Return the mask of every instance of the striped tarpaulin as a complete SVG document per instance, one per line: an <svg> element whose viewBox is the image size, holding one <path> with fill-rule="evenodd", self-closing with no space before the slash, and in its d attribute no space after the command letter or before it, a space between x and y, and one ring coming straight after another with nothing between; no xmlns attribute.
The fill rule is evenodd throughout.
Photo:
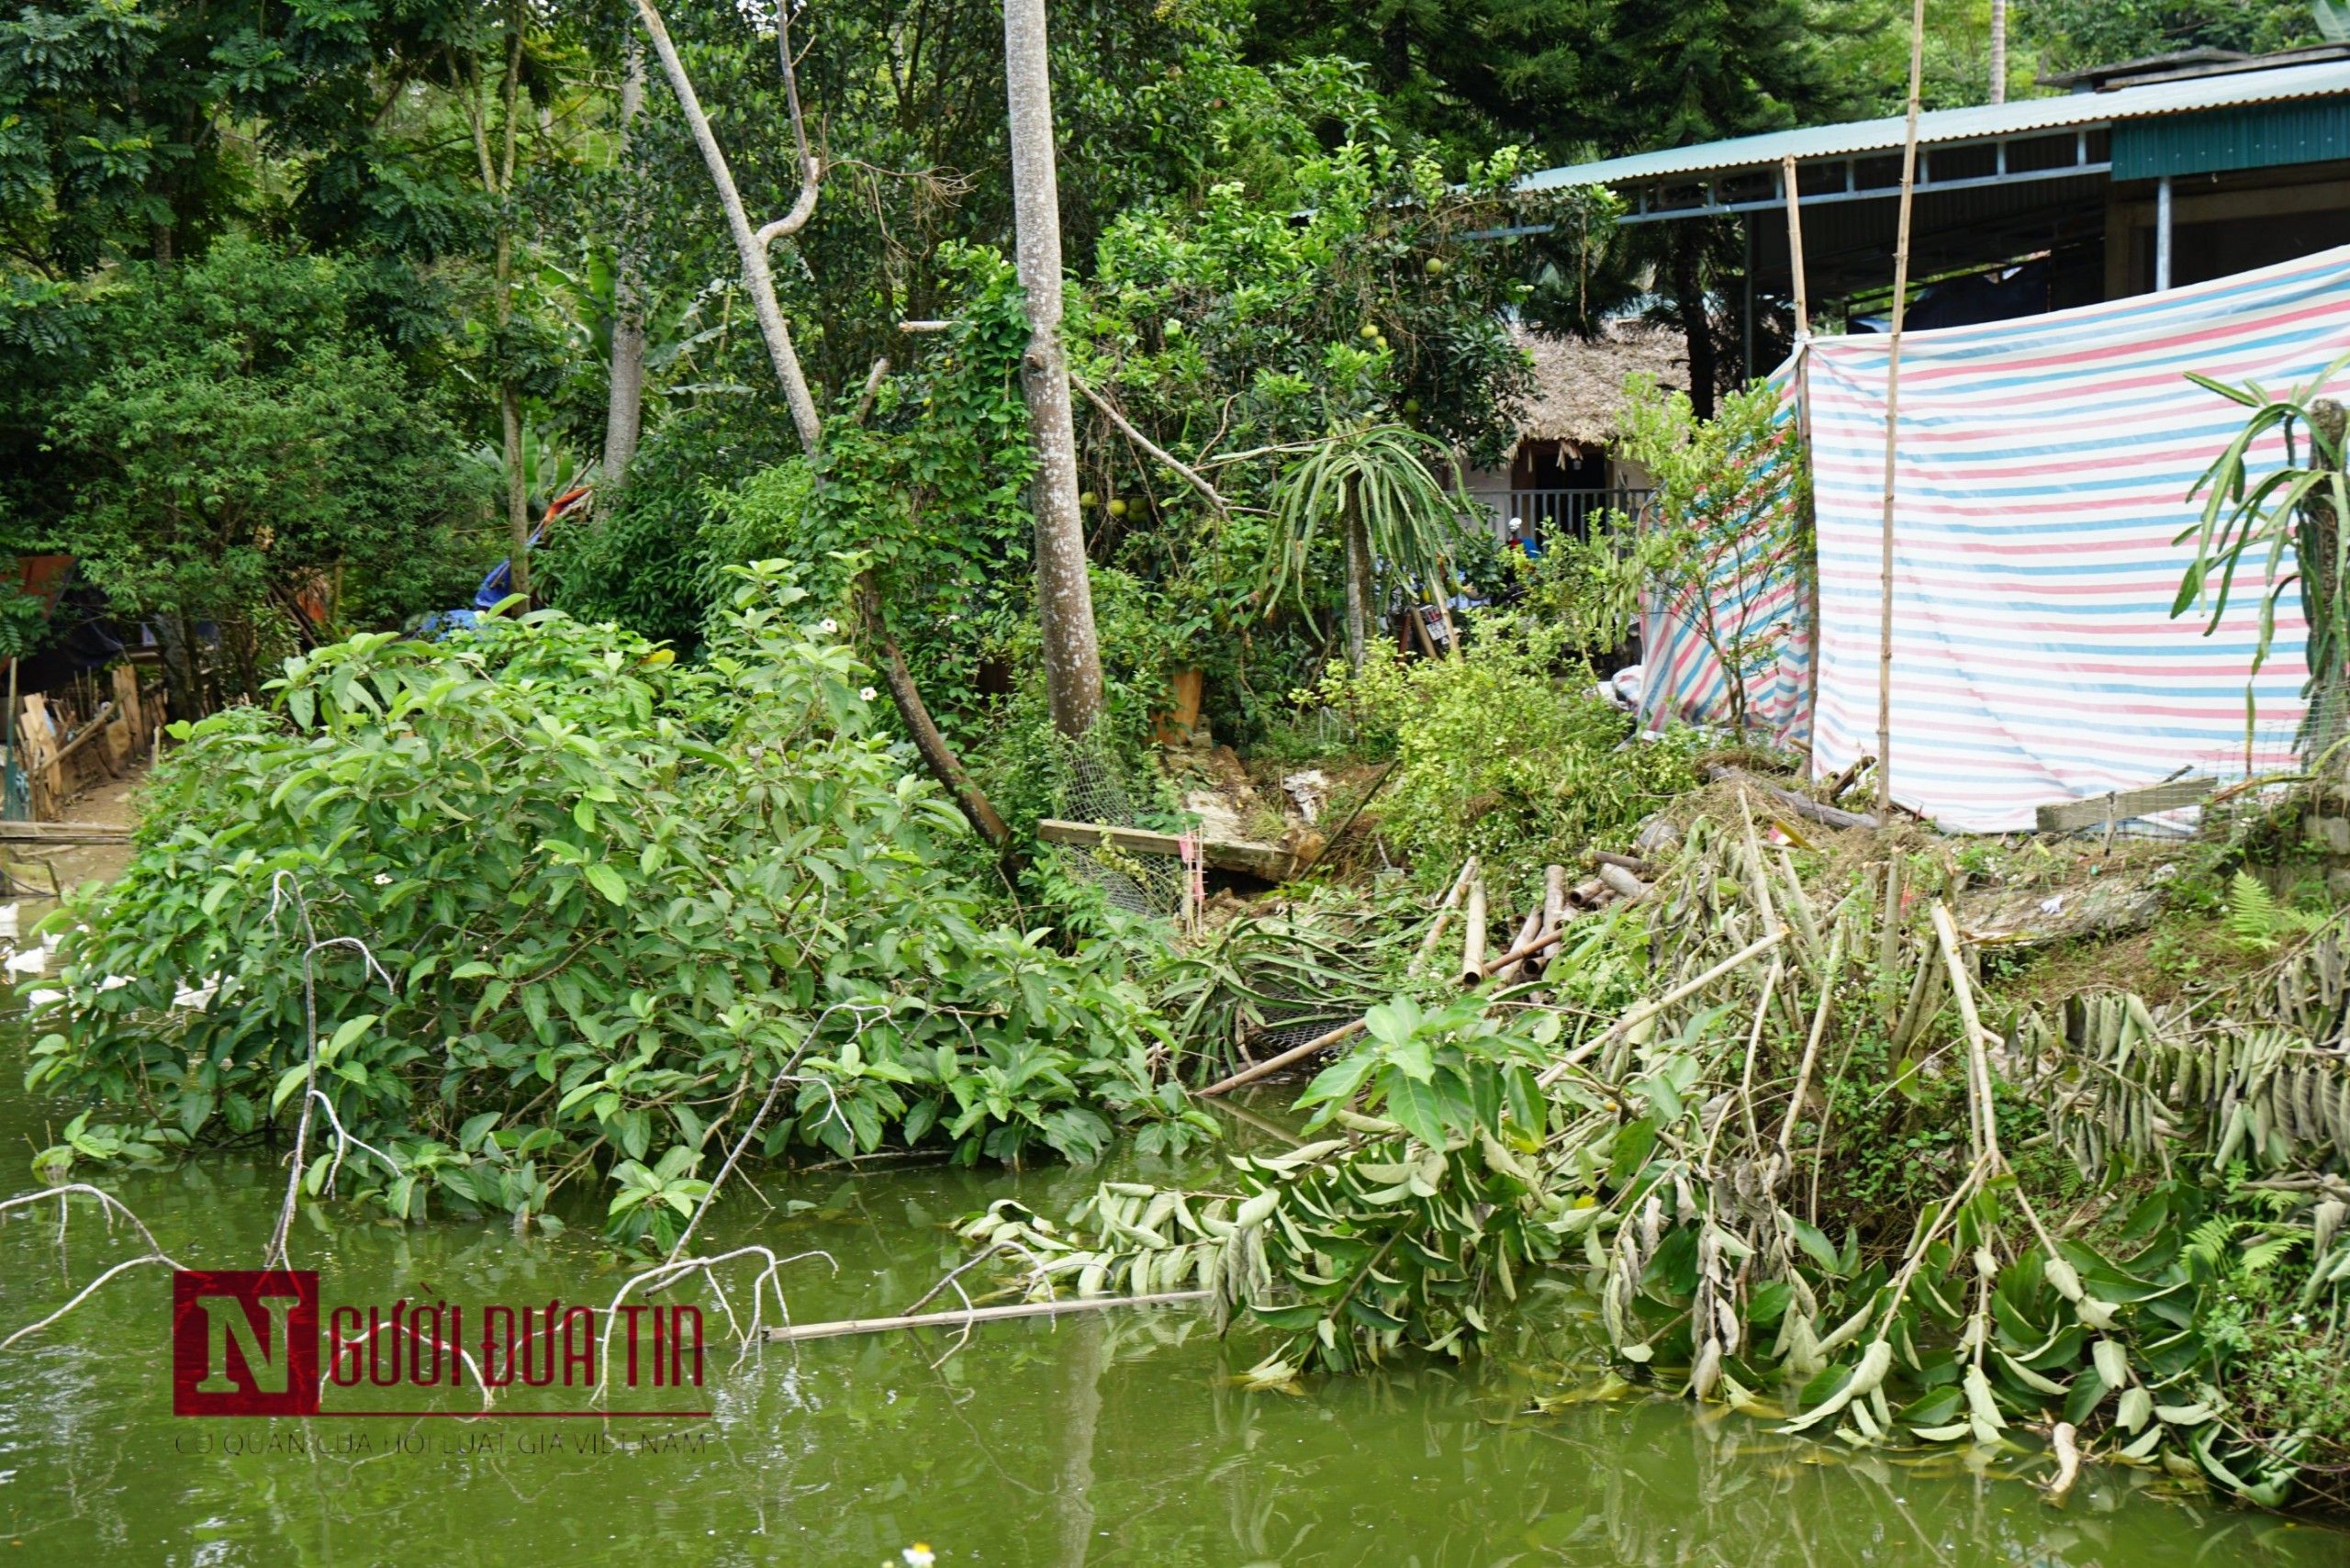
<svg viewBox="0 0 2350 1568"><path fill-rule="evenodd" d="M2031 826L2037 805L2156 782L2182 769L2232 778L2287 762L2305 672L2298 595L2286 593L2272 655L2256 681L2256 746L2246 757L2247 689L2264 582L2254 562L2216 633L2202 614L2168 615L2190 547L2172 541L2199 515L2187 491L2242 426L2247 411L2184 378L2187 371L2277 389L2308 382L2350 346L2350 247L2191 287L2030 319L1905 334L1900 381L1892 675L1891 776L1895 799L1953 829L2002 831ZM1818 616L1815 769L1830 773L1876 749L1886 341L1862 335L1816 341L1807 368L1818 519Z"/></svg>

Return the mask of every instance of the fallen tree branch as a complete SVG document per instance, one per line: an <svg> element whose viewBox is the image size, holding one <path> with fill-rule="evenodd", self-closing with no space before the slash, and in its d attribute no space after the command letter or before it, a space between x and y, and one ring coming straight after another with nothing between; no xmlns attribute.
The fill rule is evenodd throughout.
<svg viewBox="0 0 2350 1568"><path fill-rule="evenodd" d="M1546 1088L1564 1076L1569 1068L1590 1055L1600 1045L1625 1033L1671 1005L1695 993L1775 946L1790 935L1790 928L1782 926L1695 978L1655 999L1630 1009L1609 1028L1552 1064L1538 1078L1538 1084Z"/></svg>
<svg viewBox="0 0 2350 1568"><path fill-rule="evenodd" d="M1439 943L1454 912L1459 908L1462 896L1475 877L1479 862L1477 857L1472 855L1467 858L1438 911L1437 915L1407 970L1407 974L1416 975L1421 971Z"/></svg>
<svg viewBox="0 0 2350 1568"><path fill-rule="evenodd" d="M1220 512L1229 514L1228 505L1219 492L1194 470L1159 447L1141 432L1110 402L1072 374L1069 383L1151 458L1169 467L1202 494Z"/></svg>
<svg viewBox="0 0 2350 1568"><path fill-rule="evenodd" d="M1878 817L1847 812L1818 802L1807 796L1774 785L1739 767L1717 765L1706 770L1710 782L1733 782L1757 790L1782 808L1828 826L1842 829L1874 829L1881 825Z"/></svg>
<svg viewBox="0 0 2350 1568"><path fill-rule="evenodd" d="M768 1341L793 1341L919 1328L964 1327L975 1323L1035 1316L1046 1316L1124 1306L1149 1306L1211 1300L1212 1291L1196 1290L1133 1296L1098 1296L983 1307L920 1315L862 1319L853 1319L766 1329Z"/></svg>

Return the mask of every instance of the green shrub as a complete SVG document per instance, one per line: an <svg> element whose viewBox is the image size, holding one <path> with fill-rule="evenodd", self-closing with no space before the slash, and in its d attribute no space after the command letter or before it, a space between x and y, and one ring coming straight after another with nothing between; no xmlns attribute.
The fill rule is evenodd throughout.
<svg viewBox="0 0 2350 1568"><path fill-rule="evenodd" d="M565 1182L600 1173L621 1183L612 1218L621 1235L673 1232L694 1178L746 1133L772 1085L784 1089L760 1132L766 1155L809 1141L843 1154L941 1137L964 1159L1097 1155L1122 1114L1157 1120L1162 1145L1200 1120L1154 1084L1145 1051L1161 1036L1113 945L1058 955L1046 934L990 927L973 891L940 868L961 817L870 728L868 677L811 601L769 563L745 571L703 663L687 666L633 634L544 611L432 645L369 635L288 663L274 715L245 709L195 725L156 784L127 875L62 911L65 987L58 1027L35 1047L32 1084L141 1113L179 1146L285 1129L303 1106L307 1037L319 1040L316 1081L339 1125L383 1153L312 1144L311 1190L340 1167L396 1215L540 1211ZM173 1006L174 990L218 978L208 1007Z"/></svg>
<svg viewBox="0 0 2350 1568"><path fill-rule="evenodd" d="M1358 678L1334 664L1312 698L1351 716L1368 753L1392 748L1398 765L1379 802L1385 841L1421 862L1448 869L1471 852L1504 863L1572 859L1594 840L1619 837L1672 795L1696 784L1688 746L1679 739L1626 745L1632 721L1593 694L1594 679L1579 657L1563 656L1569 633L1513 616L1481 619L1460 658L1405 661L1385 644L1374 644Z"/></svg>

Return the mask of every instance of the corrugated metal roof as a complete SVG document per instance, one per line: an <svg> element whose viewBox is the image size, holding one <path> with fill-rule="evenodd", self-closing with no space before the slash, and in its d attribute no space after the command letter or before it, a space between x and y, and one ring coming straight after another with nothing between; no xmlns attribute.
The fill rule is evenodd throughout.
<svg viewBox="0 0 2350 1568"><path fill-rule="evenodd" d="M2171 118L2136 122L2116 129L2112 151L2112 174L2117 181L2339 160L2350 156L2350 100L2334 99L2275 106L2255 106Z"/></svg>
<svg viewBox="0 0 2350 1568"><path fill-rule="evenodd" d="M1920 114L1918 129L1920 145L1981 140L2260 103L2350 94L2350 61L2313 64ZM1535 190L1600 185L1618 185L1655 178L1776 167L1789 153L1800 161L1900 149L1905 141L1907 117L1897 117L1770 133L1537 172L1520 181L1521 188Z"/></svg>

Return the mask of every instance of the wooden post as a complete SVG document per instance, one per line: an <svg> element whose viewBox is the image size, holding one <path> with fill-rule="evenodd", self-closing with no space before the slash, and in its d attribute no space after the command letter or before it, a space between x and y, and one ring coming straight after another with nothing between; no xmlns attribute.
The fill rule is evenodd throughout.
<svg viewBox="0 0 2350 1568"><path fill-rule="evenodd" d="M28 809L36 820L56 820L55 813L63 793L62 773L57 763L57 740L50 729L44 695L37 693L25 696L18 721L20 739L23 746L23 767L28 781Z"/></svg>
<svg viewBox="0 0 2350 1568"><path fill-rule="evenodd" d="M1899 190L1895 277L1887 353L1886 431L1882 520L1877 772L1877 813L1881 822L1890 822L1891 792L1890 711L1893 618L1896 475L1899 364L1907 291L1922 70L1925 0L1915 0L1902 177Z"/></svg>

